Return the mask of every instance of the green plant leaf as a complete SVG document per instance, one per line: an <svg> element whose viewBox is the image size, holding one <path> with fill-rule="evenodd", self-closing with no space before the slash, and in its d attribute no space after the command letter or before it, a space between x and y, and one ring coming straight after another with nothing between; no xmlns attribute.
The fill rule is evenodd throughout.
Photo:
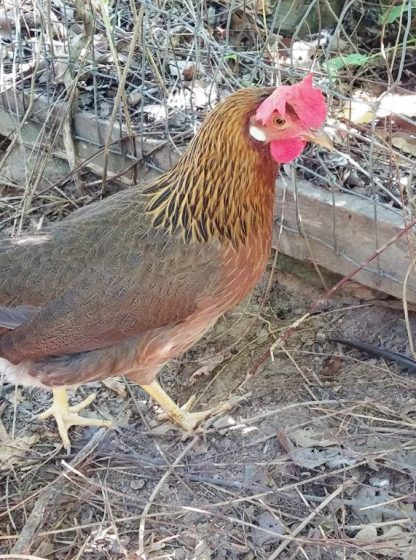
<svg viewBox="0 0 416 560"><path fill-rule="evenodd" d="M353 53L343 57L339 56L333 58L329 60L329 65L332 69L337 70L349 65L356 66L361 66L365 65L368 61L370 57L368 55L364 55L359 53Z"/></svg>
<svg viewBox="0 0 416 560"><path fill-rule="evenodd" d="M408 1L405 1L400 5L388 7L380 16L379 19L379 23L383 25L393 23L395 20L400 18L403 12L408 10ZM416 8L416 0L412 0L411 5L411 9Z"/></svg>

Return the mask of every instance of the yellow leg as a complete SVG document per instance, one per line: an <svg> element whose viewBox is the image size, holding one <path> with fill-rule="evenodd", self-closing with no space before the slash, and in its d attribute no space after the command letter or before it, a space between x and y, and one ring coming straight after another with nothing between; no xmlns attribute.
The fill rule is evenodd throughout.
<svg viewBox="0 0 416 560"><path fill-rule="evenodd" d="M37 416L41 420L53 416L57 422L58 430L64 446L68 453L70 452L70 440L68 434L69 427L75 425L84 426L111 427L111 422L105 420L90 418L80 417L77 413L90 405L92 401L97 397L94 393L80 403L74 406L69 406L67 392L65 387L53 389L53 403L49 409Z"/></svg>
<svg viewBox="0 0 416 560"><path fill-rule="evenodd" d="M150 385L143 385L141 386L163 409L167 413L158 418L164 419L167 416L187 432L193 431L199 423L211 415L230 409L231 407L229 403L223 403L219 406L202 412L188 412L195 400L195 397L191 397L181 408L176 404L162 388L157 381L153 381Z"/></svg>

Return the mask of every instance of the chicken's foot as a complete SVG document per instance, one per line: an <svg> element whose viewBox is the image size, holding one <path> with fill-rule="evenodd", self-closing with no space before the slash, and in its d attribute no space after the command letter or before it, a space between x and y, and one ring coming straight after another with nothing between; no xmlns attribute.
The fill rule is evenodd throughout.
<svg viewBox="0 0 416 560"><path fill-rule="evenodd" d="M169 418L179 426L186 432L191 432L204 420L210 416L229 410L232 406L229 402L225 402L213 408L198 412L189 412L196 399L193 395L181 408L176 404L162 388L156 380L149 385L144 385L140 386L164 409L165 413L158 415L158 420L165 420Z"/></svg>
<svg viewBox="0 0 416 560"><path fill-rule="evenodd" d="M68 434L68 428L74 425L102 427L110 427L112 423L110 421L92 418L88 418L79 416L78 412L89 406L96 397L96 395L92 394L81 402L73 406L69 406L67 392L65 387L53 388L53 404L45 411L38 415L38 419L43 420L52 416L56 419L57 427L65 449L69 454L71 446Z"/></svg>

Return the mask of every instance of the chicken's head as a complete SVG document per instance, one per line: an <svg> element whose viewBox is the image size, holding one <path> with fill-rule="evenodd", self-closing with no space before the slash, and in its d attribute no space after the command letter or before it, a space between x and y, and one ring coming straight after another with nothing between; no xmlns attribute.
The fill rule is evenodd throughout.
<svg viewBox="0 0 416 560"><path fill-rule="evenodd" d="M278 88L267 98L263 101L250 121L249 133L255 140L270 144L270 153L275 160L280 163L287 163L295 159L302 151L308 142L314 142L328 147L332 146L330 138L320 131L328 112L322 90L313 87L313 77L310 73L306 78L297 84L289 86L285 85Z"/></svg>

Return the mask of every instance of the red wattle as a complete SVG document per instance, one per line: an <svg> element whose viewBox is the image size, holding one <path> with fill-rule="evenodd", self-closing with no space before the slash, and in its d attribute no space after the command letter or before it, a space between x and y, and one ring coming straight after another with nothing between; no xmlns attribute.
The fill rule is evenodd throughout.
<svg viewBox="0 0 416 560"><path fill-rule="evenodd" d="M307 143L305 140L298 138L292 138L284 140L275 140L270 143L270 152L274 160L280 163L288 163L292 161L300 155Z"/></svg>

